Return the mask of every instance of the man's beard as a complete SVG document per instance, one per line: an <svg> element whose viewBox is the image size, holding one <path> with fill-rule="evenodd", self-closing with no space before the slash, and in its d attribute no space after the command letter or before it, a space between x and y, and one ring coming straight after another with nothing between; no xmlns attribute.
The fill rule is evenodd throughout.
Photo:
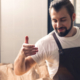
<svg viewBox="0 0 80 80"><path fill-rule="evenodd" d="M56 28L55 29L57 33L60 37L64 37L65 36L69 33L72 28L73 24L73 21L71 19L71 25L69 29L68 28L68 31L66 27ZM59 34L58 29L65 29L65 32L60 32Z"/></svg>

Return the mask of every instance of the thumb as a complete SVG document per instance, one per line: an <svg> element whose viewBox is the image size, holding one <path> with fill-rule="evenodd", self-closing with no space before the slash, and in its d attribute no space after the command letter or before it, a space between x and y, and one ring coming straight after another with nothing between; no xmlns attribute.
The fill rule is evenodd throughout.
<svg viewBox="0 0 80 80"><path fill-rule="evenodd" d="M25 43L28 43L28 36L26 36L25 39Z"/></svg>

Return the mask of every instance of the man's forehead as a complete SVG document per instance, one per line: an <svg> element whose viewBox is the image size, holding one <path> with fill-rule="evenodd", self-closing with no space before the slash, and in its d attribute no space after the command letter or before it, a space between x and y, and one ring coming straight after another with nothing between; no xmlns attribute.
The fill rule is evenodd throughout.
<svg viewBox="0 0 80 80"><path fill-rule="evenodd" d="M62 18L63 17L67 17L67 15L69 15L66 9L67 8L62 8L58 11L56 11L53 7L51 10L51 17L53 18L57 17Z"/></svg>

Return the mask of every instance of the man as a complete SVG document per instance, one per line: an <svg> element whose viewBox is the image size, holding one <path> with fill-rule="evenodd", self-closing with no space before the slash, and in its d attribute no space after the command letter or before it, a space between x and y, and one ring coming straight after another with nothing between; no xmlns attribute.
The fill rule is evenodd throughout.
<svg viewBox="0 0 80 80"><path fill-rule="evenodd" d="M25 43L24 43L19 53L19 54L14 63L14 68L15 74L20 75L24 74L25 73L29 70L34 66L37 64L39 64L43 62L43 61L47 61L46 62L48 69L50 77L54 79L52 80L80 80L80 66L79 61L80 55L79 51L80 53L80 32L79 27L75 27L74 28L73 23L75 19L74 7L73 6L69 0L55 0L51 2L49 10L51 18L53 29L54 27L54 31L53 31L46 36L39 40L35 45L36 46L32 45L29 44Z"/></svg>

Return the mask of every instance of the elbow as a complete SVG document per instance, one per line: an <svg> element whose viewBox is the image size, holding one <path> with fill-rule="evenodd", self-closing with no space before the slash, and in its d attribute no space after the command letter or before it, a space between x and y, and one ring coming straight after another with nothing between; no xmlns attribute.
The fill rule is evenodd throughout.
<svg viewBox="0 0 80 80"><path fill-rule="evenodd" d="M24 75L23 74L16 72L13 73L18 76Z"/></svg>
<svg viewBox="0 0 80 80"><path fill-rule="evenodd" d="M23 73L21 69L20 70L18 66L17 68L17 64L16 67L14 64L14 74L19 76L23 75Z"/></svg>
<svg viewBox="0 0 80 80"><path fill-rule="evenodd" d="M19 75L20 77L21 74L18 70L14 68L14 73L15 75Z"/></svg>
<svg viewBox="0 0 80 80"><path fill-rule="evenodd" d="M14 70L14 74L20 76L24 74L23 72L22 74L22 72L15 69Z"/></svg>
<svg viewBox="0 0 80 80"><path fill-rule="evenodd" d="M23 75L23 73L18 63L14 62L14 74L19 76Z"/></svg>

